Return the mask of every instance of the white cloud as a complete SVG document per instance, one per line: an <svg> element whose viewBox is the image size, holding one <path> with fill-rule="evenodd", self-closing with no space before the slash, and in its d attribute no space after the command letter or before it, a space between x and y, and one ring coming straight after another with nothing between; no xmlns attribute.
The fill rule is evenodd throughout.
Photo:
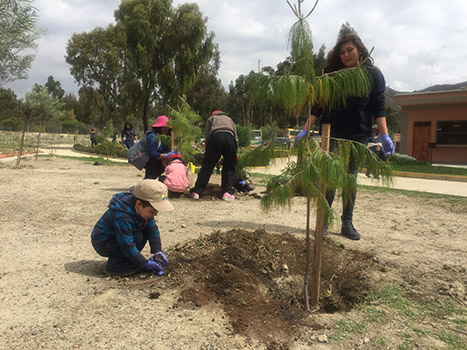
<svg viewBox="0 0 467 350"><path fill-rule="evenodd" d="M321 0L312 15L308 18L313 34L313 42L317 51L323 42L329 50L334 44L341 24L348 21L357 31L368 48L375 47L373 55L376 63L383 71L388 85L395 89L409 91L422 89L433 84L454 83L467 80L467 71L464 66L467 55L467 47L464 43L467 32L467 0L393 0L389 1L347 0ZM202 13L208 17L208 29L215 32L221 53L222 66L219 73L225 87L240 75L258 69L258 59L262 66L274 66L288 56L286 41L289 30L296 19L285 0L198 0L198 4ZM48 32L39 42L38 52L27 80L7 85L21 95L35 83L44 84L50 74L61 82L66 91L77 91L64 58L66 44L72 34L91 30L98 26L104 27L113 22L113 15L121 0L37 0L33 3L39 8L39 25L47 28ZM308 0L303 3L303 12L308 12L315 0ZM186 2L177 0L173 6Z"/></svg>

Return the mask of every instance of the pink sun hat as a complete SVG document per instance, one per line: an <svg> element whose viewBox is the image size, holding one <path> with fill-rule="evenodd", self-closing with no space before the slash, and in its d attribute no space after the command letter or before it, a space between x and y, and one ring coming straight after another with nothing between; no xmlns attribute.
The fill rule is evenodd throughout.
<svg viewBox="0 0 467 350"><path fill-rule="evenodd" d="M169 120L170 119L166 116L163 115L158 117L157 116L156 123L152 125L153 128L162 127L171 127L167 125L167 124Z"/></svg>

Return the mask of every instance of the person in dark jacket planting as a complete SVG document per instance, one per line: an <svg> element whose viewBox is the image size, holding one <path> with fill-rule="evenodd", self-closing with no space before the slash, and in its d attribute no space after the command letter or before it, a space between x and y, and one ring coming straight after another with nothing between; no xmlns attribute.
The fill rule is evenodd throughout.
<svg viewBox="0 0 467 350"><path fill-rule="evenodd" d="M149 158L145 166L145 179L156 179L163 173L165 168L164 161L166 160L175 153L170 147L161 142L160 135L171 135L171 129L168 125L169 118L165 116L159 116L152 128L151 132L147 132L146 136Z"/></svg>
<svg viewBox="0 0 467 350"><path fill-rule="evenodd" d="M171 135L171 129L168 125L169 118L165 116L158 116L156 123L152 127L152 129L147 131L140 141L128 150L127 155L129 163L130 163L140 170L145 169L145 179L157 179L164 171L165 167L164 163L169 157L175 153L170 147L164 144L161 140L161 135Z"/></svg>
<svg viewBox="0 0 467 350"><path fill-rule="evenodd" d="M160 233L154 217L160 212L168 212L174 209L168 198L166 185L157 180L149 179L143 179L134 188L133 193L127 192L115 194L110 201L108 209L97 222L91 234L91 242L96 252L103 257L108 257L105 271L110 274L121 276L127 276L142 271L148 271L160 276L165 273L163 268L168 266L168 259L162 251ZM140 253L148 241L153 256L148 260Z"/></svg>
<svg viewBox="0 0 467 350"><path fill-rule="evenodd" d="M384 103L385 97L384 93L386 88L384 76L380 70L375 66L369 52L359 37L355 34L346 34L339 37L335 46L329 53L324 66L324 73L330 73L345 68L353 68L361 65L368 73L372 84L371 91L364 97L348 97L345 105L327 112L320 111L316 108L309 117L303 130L297 135L296 140L306 136L311 127L322 117L331 125L331 137L330 148L331 152L337 146L336 139L344 139L361 143L366 145L368 140L372 133L372 125L374 121L377 125L379 130L384 153L388 155L394 153L394 145L388 134ZM352 192L349 200L343 200L343 208L341 234L349 239L360 240L360 235L353 225L353 214L356 196L356 192ZM351 157L348 166L348 173L353 174L356 183L359 163ZM329 205L333 203L335 191L329 190L326 195ZM327 227L325 226L323 235L327 235Z"/></svg>

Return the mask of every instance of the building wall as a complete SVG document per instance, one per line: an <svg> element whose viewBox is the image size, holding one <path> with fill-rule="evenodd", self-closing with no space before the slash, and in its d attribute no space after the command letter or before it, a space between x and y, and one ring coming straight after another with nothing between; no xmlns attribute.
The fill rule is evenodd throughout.
<svg viewBox="0 0 467 350"><path fill-rule="evenodd" d="M400 141L399 152L402 154L408 154L407 151L408 130L408 116L407 109L402 108L401 112L401 116L400 133Z"/></svg>
<svg viewBox="0 0 467 350"><path fill-rule="evenodd" d="M432 150L432 159L433 163L448 164L467 164L467 156L466 158L467 150L465 147L457 146L459 147L450 146L452 147L443 146L439 146Z"/></svg>
<svg viewBox="0 0 467 350"><path fill-rule="evenodd" d="M416 122L429 122L431 126L430 135L430 142L436 143L436 129L438 121L444 121L467 120L467 91L444 92L421 94L409 94L396 96L396 101L402 108L400 152L408 155L413 156L414 147L414 131ZM432 162L437 163L467 164L467 146L440 145L436 145L436 148L430 149L430 155Z"/></svg>

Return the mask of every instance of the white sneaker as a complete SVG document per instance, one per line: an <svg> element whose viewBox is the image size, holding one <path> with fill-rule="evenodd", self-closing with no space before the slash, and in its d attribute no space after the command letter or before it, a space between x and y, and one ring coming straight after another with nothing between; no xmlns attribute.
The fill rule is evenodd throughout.
<svg viewBox="0 0 467 350"><path fill-rule="evenodd" d="M222 198L222 200L227 201L231 201L235 199L235 196L227 192L225 193L224 194Z"/></svg>
<svg viewBox="0 0 467 350"><path fill-rule="evenodd" d="M199 194L195 192L193 192L190 194L190 198L194 199L195 200L199 200Z"/></svg>

